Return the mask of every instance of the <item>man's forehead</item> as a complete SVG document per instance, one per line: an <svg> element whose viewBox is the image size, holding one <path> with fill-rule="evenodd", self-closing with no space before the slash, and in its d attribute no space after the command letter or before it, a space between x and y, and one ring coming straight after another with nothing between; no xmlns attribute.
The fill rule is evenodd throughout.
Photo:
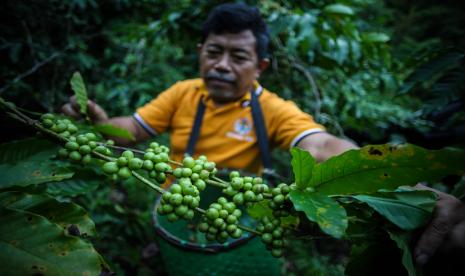
<svg viewBox="0 0 465 276"><path fill-rule="evenodd" d="M213 45L227 47L241 48L253 50L255 49L256 40L251 30L247 30L237 33L222 33L218 34L212 33L208 36L205 42L205 46Z"/></svg>

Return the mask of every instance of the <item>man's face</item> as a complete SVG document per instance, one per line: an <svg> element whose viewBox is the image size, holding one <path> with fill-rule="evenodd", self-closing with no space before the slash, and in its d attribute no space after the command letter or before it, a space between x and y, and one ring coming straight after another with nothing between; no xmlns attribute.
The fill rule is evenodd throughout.
<svg viewBox="0 0 465 276"><path fill-rule="evenodd" d="M200 74L206 84L209 94L216 103L227 103L239 99L248 91L253 87L253 83L259 76L262 70L267 66L260 65L264 62L259 63L256 51L256 40L253 34L250 30L246 30L239 33L210 34L207 38L204 44L199 46L200 62Z"/></svg>

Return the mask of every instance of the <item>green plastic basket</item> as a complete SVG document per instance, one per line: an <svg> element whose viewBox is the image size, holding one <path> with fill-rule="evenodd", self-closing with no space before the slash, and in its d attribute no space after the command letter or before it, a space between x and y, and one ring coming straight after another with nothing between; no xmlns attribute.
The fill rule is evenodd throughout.
<svg viewBox="0 0 465 276"><path fill-rule="evenodd" d="M203 233L197 231L196 226L201 217L197 215L193 222L189 222L182 220L171 223L165 217L158 214L156 209L160 202L158 198L153 211L153 222L158 235L157 241L166 270L171 275L248 275L280 275L282 263L282 261L271 256L259 238L248 233L244 233L244 237L238 240L229 239L226 243L222 244L207 241ZM220 196L217 189L207 187L206 191L202 192L202 200L200 207L205 208ZM250 217L242 216L240 223L244 225L252 226L253 221Z"/></svg>

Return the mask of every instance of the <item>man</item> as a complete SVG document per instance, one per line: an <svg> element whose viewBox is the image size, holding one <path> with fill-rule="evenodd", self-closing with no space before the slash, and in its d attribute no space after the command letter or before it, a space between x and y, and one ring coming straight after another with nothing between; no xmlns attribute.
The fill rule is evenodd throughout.
<svg viewBox="0 0 465 276"><path fill-rule="evenodd" d="M271 144L286 149L297 146L308 151L320 162L348 150L358 148L354 143L336 137L324 131L324 127L314 122L311 116L302 112L291 102L285 101L261 87L257 80L262 72L268 67L267 51L269 39L267 28L257 9L241 4L225 4L217 7L211 12L203 27L203 41L198 46L201 79L190 80L179 82L160 94L157 98L141 108L132 116L109 118L103 109L93 102L89 101L89 113L96 123L108 123L125 128L133 134L137 142L147 139L151 136L167 131L171 133L171 159L180 160L187 149L193 155L205 154L220 167L239 169L259 173L261 165L260 157L265 152L260 150L256 136L252 129L263 128ZM459 216L465 208L457 199L441 192L434 219L420 240L415 253L418 263L424 264L455 225L464 220L465 215ZM72 99L70 103L63 106L63 112L72 116L78 116L76 101ZM256 110L261 109L262 119L253 116L253 101L258 101ZM115 138L118 144L127 144L131 141Z"/></svg>

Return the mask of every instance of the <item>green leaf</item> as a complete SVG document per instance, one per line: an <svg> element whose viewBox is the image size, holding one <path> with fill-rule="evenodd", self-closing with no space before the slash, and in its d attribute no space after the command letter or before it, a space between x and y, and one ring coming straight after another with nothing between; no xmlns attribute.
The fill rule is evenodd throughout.
<svg viewBox="0 0 465 276"><path fill-rule="evenodd" d="M316 162L312 155L309 152L296 147L291 149L292 158L291 162L295 178L295 181L298 189L305 189L308 185L309 182L312 177L312 171L314 166Z"/></svg>
<svg viewBox="0 0 465 276"><path fill-rule="evenodd" d="M95 125L93 129L98 132L105 135L120 137L132 140L133 142L136 138L127 130L123 128L117 127L110 124L97 124L99 125Z"/></svg>
<svg viewBox="0 0 465 276"><path fill-rule="evenodd" d="M22 161L26 160L31 161L40 161L47 160L55 156L59 146L56 145L47 140L43 139L33 138L26 138L28 139L19 140L7 143L1 144L0 147L0 164L7 163L11 164Z"/></svg>
<svg viewBox="0 0 465 276"><path fill-rule="evenodd" d="M80 73L79 72L75 72L70 81L72 91L73 90L76 97L76 100L79 105L81 114L86 115L87 115L87 108L88 98L86 88L82 77Z"/></svg>
<svg viewBox="0 0 465 276"><path fill-rule="evenodd" d="M336 238L339 238L343 236L348 225L347 215L345 209L338 203L325 195L308 191L294 190L290 192L290 198L293 203L296 210L305 212L308 219L318 224L322 231Z"/></svg>
<svg viewBox="0 0 465 276"><path fill-rule="evenodd" d="M5 192L0 194L0 206L10 209L20 210L24 211L45 217L51 222L55 223L64 229L67 229L70 225L74 225L79 231L80 235L89 236L95 236L96 234L95 225L83 208L73 203L58 202L58 201L51 197L44 195L27 194L19 192Z"/></svg>
<svg viewBox="0 0 465 276"><path fill-rule="evenodd" d="M74 173L64 168L58 167L50 162L25 161L17 164L4 164L0 165L0 189L8 188L15 186L19 186L23 187L53 181L58 181L72 177Z"/></svg>
<svg viewBox="0 0 465 276"><path fill-rule="evenodd" d="M381 193L377 196L363 195L357 195L352 197L366 203L381 215L402 229L407 230L414 230L426 224L430 219L437 197L433 192L427 191L397 191L399 192L385 193Z"/></svg>
<svg viewBox="0 0 465 276"><path fill-rule="evenodd" d="M366 42L373 43L385 43L389 41L390 39L390 38L387 34L376 32L372 32L368 33L362 34L362 40Z"/></svg>
<svg viewBox="0 0 465 276"><path fill-rule="evenodd" d="M465 174L465 151L461 149L449 148L438 150L428 150L410 144L394 145L384 144L386 145L370 145L357 150L351 150L314 166L312 178L309 185L315 187L318 191L325 194L334 195L375 192L380 189L392 190L402 185L414 185L422 181L435 182L441 180L444 176L454 174L461 175Z"/></svg>
<svg viewBox="0 0 465 276"><path fill-rule="evenodd" d="M247 212L250 216L251 217L256 220L259 220L266 216L271 217L272 217L273 210L268 206L268 202L266 201L261 201L251 205L247 208Z"/></svg>
<svg viewBox="0 0 465 276"><path fill-rule="evenodd" d="M332 5L327 5L323 10L325 13L330 14L338 15L349 16L354 15L353 9L350 7L346 5L340 4L330 4Z"/></svg>
<svg viewBox="0 0 465 276"><path fill-rule="evenodd" d="M407 271L409 276L414 276L418 275L417 271L414 264L411 252L409 246L409 244L411 240L411 235L412 234L403 232L405 233L398 232L400 233L395 233L391 231L388 231L390 238L395 242L399 249L401 249L402 253L402 263Z"/></svg>
<svg viewBox="0 0 465 276"><path fill-rule="evenodd" d="M101 256L95 251L91 244L80 238L67 235L63 229L55 224L50 222L44 217L20 210L12 210L5 208L0 208L0 216L2 219L0 226L0 258L2 261L0 268L0 274L7 275L99 275L102 269L107 267Z"/></svg>

